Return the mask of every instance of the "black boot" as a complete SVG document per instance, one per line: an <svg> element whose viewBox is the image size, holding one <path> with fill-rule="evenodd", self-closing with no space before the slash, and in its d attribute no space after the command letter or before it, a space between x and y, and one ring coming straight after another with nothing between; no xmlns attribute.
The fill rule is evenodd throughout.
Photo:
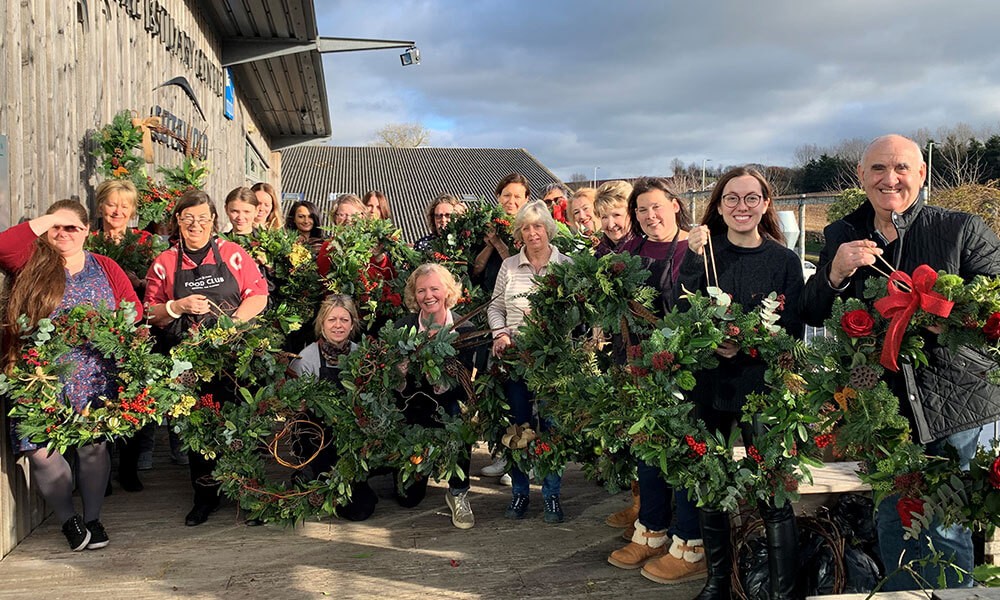
<svg viewBox="0 0 1000 600"><path fill-rule="evenodd" d="M144 487L138 476L139 445L135 437L118 441L119 456L118 473L118 480L123 490L130 492L137 492L142 491Z"/></svg>
<svg viewBox="0 0 1000 600"><path fill-rule="evenodd" d="M768 552L768 559L770 580L771 600L793 600L801 597L796 590L799 551L797 529L793 510L787 502L782 508L760 507L762 517L764 521Z"/></svg>
<svg viewBox="0 0 1000 600"><path fill-rule="evenodd" d="M728 513L722 511L710 510L701 508L699 512L699 522L702 534L708 577L704 587L694 600L729 600L731 596L731 582L732 566L730 524L730 518Z"/></svg>

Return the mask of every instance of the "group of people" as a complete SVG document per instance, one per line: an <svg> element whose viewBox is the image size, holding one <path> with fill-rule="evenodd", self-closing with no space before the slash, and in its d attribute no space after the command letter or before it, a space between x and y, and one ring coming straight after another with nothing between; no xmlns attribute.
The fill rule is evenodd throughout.
<svg viewBox="0 0 1000 600"><path fill-rule="evenodd" d="M770 184L755 168L733 168L719 178L696 225L666 179L646 178L572 191L554 183L535 201L529 181L519 173L507 176L495 188L497 202L513 222L514 248L493 230L486 234L468 269L471 279L491 300L486 312L493 344L459 351L459 359L470 368L484 366L487 352L498 358L515 341L528 309L527 295L553 264L573 260L552 244L560 221L568 221L574 234L591 238L597 254L626 253L641 257L659 297L655 309L662 314L683 301L680 291L719 287L749 310L774 291L786 300L778 325L799 336L805 324L822 325L837 298L860 298L877 256L908 272L921 263L966 277L1000 274L1000 239L978 217L925 205L919 193L927 170L919 147L909 139L891 134L872 141L857 168L868 202L828 228L817 274L805 283L799 257L783 245ZM219 237L220 220L213 200L200 190L184 193L168 218L173 241L144 274L126 273L112 261L83 249L90 224L86 210L77 201L56 201L45 214L0 233L0 268L11 275L4 320L4 355L7 367L19 357L18 316L26 314L29 326L78 304L133 302L156 331L163 351L182 339L191 327L222 311L239 320L251 320L266 308L269 282L239 241L258 227L281 228L280 205L271 185L233 189L224 202L232 233ZM713 506L697 506L683 490L670 489L656 466L638 461L633 506L608 517L607 524L624 529L628 544L610 554L609 563L665 584L704 578L700 599L730 598L730 516ZM110 471L110 458L104 443L79 448L78 484L83 500L83 516L74 511L69 463L57 453L14 435L14 451L28 456L39 492L54 510L72 549L99 548L109 543L99 515ZM701 372L690 398L696 416L726 436L737 426L746 445L761 431L758 424L739 421L747 396L763 390L765 365L729 341L718 346L719 367ZM318 308L312 340L291 367L294 372L339 382L339 358L355 349L361 321L352 297L332 294ZM415 268L406 280L405 303L412 313L397 322L433 334L462 320L453 310L462 289L452 272L431 262ZM906 540L891 497L877 509L877 526L883 561L889 567L925 555L927 537L960 568L972 571L971 538L968 529L933 527L917 540ZM760 503L767 541L771 599L797 598L798 536L792 507ZM956 403L958 412L980 410L977 399L934 395L936 378L957 378L961 367L928 334L935 377L892 376L890 383L902 398L919 396L924 403L900 402L912 422L922 406ZM79 409L108 395L114 368L89 346L83 346L66 358L78 366L65 387L65 401ZM461 390L437 388L410 374L399 391L407 422L433 427L438 407L454 415L463 399ZM129 183L106 182L97 189L102 235L119 236L135 212L136 193ZM218 487L211 478L213 462L193 451L187 455L195 497L186 525L202 524L219 505ZM284 225L313 248L318 260L336 261L336 254L324 244L323 221L315 205L302 200L290 206ZM363 196L341 195L332 212L333 224L346 225L358 218L390 218L386 195L371 191ZM511 424L529 424L541 431L550 426L526 382L511 378L505 385ZM466 530L475 524L469 497L469 447L461 462L464 476L450 479L445 497L455 526ZM464 204L446 193L432 200L426 214L429 233L414 245L424 251ZM530 504L530 474L496 461L493 473L509 470L513 493L504 517L526 519ZM937 454L952 446L967 464L976 448L978 428L936 437L927 450ZM559 476L549 473L541 483L544 523L563 523ZM366 482L358 482L350 504L338 510L342 517L360 521L371 515L378 499ZM426 496L426 479L398 493L400 505L415 506ZM328 447L309 466L316 478L337 459ZM225 381L215 381L208 391L223 399L236 397ZM625 363L622 339L607 345L620 365ZM396 274L385 255L372 257L388 277ZM894 576L886 589L913 588L913 581ZM135 458L124 459L127 482L135 484ZM130 442L122 457L141 455L143 446Z"/></svg>

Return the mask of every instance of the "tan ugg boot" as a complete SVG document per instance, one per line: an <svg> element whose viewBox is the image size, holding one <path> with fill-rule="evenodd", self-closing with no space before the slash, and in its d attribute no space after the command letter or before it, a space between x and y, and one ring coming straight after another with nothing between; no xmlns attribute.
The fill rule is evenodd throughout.
<svg viewBox="0 0 1000 600"><path fill-rule="evenodd" d="M668 553L648 562L643 566L641 574L648 579L661 584L673 584L691 580L704 578L707 572L703 543L702 539L685 541L675 535Z"/></svg>
<svg viewBox="0 0 1000 600"><path fill-rule="evenodd" d="M631 541L632 537L635 532L634 521L633 524L622 530L621 538L626 541Z"/></svg>
<svg viewBox="0 0 1000 600"><path fill-rule="evenodd" d="M626 528L631 526L633 522L637 519L640 505L640 500L638 482L635 480L632 484L632 493L633 501L631 506L608 516L605 521L608 526L619 528Z"/></svg>
<svg viewBox="0 0 1000 600"><path fill-rule="evenodd" d="M636 569L641 567L649 560L660 556L664 554L669 537L665 531L650 531L636 520L635 525L636 530L630 543L625 547L615 551L608 557L608 562L614 566L624 569Z"/></svg>

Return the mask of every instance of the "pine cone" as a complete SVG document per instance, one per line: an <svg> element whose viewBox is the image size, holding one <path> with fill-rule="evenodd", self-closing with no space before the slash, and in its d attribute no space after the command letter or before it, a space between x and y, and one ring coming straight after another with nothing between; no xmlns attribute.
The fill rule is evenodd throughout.
<svg viewBox="0 0 1000 600"><path fill-rule="evenodd" d="M178 383L186 387L191 388L195 387L197 385L198 379L193 369L190 369L180 374L177 378Z"/></svg>
<svg viewBox="0 0 1000 600"><path fill-rule="evenodd" d="M849 385L854 388L860 390L869 390L875 387L879 380L878 373L873 367L866 365L862 365L852 369Z"/></svg>
<svg viewBox="0 0 1000 600"><path fill-rule="evenodd" d="M314 508L320 508L324 503L324 498L321 494L313 492L308 497L308 501L310 505Z"/></svg>
<svg viewBox="0 0 1000 600"><path fill-rule="evenodd" d="M783 370L790 371L794 369L795 365L795 360L793 356L790 352L785 352L778 356L777 362L778 366Z"/></svg>

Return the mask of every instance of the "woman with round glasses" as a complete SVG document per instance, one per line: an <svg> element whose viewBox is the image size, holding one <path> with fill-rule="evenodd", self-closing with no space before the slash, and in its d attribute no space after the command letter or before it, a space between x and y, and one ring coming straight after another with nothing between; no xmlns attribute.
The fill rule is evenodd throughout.
<svg viewBox="0 0 1000 600"><path fill-rule="evenodd" d="M771 292L783 295L785 307L795 307L804 284L800 259L794 252L784 247L778 219L772 202L773 192L765 178L755 169L739 167L727 171L714 187L700 225L691 230L680 279L686 289L704 291L709 284L719 287L747 310L755 309ZM744 445L749 446L762 431L758 423L741 423L742 409L748 395L766 391L764 380L766 364L742 352L736 343L728 341L718 346L719 366L699 373L697 385L691 396L697 414L710 430L721 431L727 438L734 427L740 426ZM798 555L797 531L790 503L778 509L771 503L760 503L759 508L765 524L770 576L770 599L794 598ZM702 507L699 511L708 575L707 582L698 599L730 598L730 515L713 507ZM777 323L793 335L802 336L803 326L797 314L786 308ZM706 280L706 260L711 278Z"/></svg>
<svg viewBox="0 0 1000 600"><path fill-rule="evenodd" d="M193 325L212 326L220 311L240 321L252 319L262 312L267 302L267 286L255 262L240 245L217 237L217 211L209 196L200 190L190 190L181 197L173 212L172 227L179 235L178 244L158 255L148 273L145 299L151 322L158 330L158 337L168 348L180 342ZM210 478L215 464L196 452L189 452L188 456L194 495L194 506L186 518L186 525L194 526L202 524L219 504L218 483ZM234 390L217 381L206 386L218 402L234 397Z"/></svg>
<svg viewBox="0 0 1000 600"><path fill-rule="evenodd" d="M79 305L106 305L116 308L123 300L136 304L137 318L142 317L143 309L128 278L121 268L109 258L83 250L89 221L86 209L76 200L61 200L51 205L44 215L0 232L0 268L8 275L2 340L4 371L12 366L21 353L19 317L25 316L32 331L40 320L54 317ZM62 454L16 435L16 424L12 420L10 438L15 454L25 456L30 467L32 484L55 513L72 551L103 548L110 542L99 517L112 464L104 442L77 447L78 469L76 485L82 499L83 515L76 513L73 501L73 478L70 466ZM104 398L115 397L115 365L89 344L74 348L62 359L77 365L64 382L63 401L81 413L88 405L101 406Z"/></svg>

